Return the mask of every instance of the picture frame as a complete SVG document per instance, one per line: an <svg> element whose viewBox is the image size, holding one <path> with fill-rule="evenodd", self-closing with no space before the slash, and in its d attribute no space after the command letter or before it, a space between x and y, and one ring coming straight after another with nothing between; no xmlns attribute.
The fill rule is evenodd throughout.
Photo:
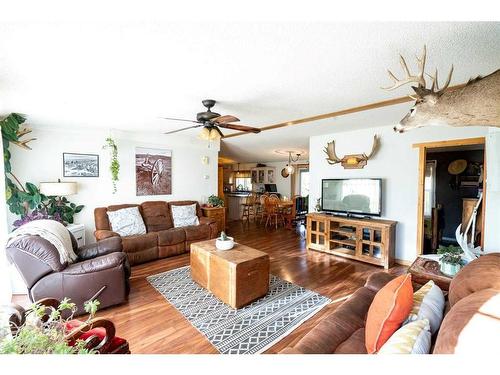
<svg viewBox="0 0 500 375"><path fill-rule="evenodd" d="M66 153L63 153L63 177L99 177L99 155L97 154Z"/></svg>

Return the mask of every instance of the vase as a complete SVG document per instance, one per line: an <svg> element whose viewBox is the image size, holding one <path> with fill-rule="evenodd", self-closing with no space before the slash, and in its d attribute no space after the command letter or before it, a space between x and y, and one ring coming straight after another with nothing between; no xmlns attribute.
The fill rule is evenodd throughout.
<svg viewBox="0 0 500 375"><path fill-rule="evenodd" d="M448 276L453 276L457 274L461 268L461 264L453 264L445 262L440 262L440 269L442 273Z"/></svg>

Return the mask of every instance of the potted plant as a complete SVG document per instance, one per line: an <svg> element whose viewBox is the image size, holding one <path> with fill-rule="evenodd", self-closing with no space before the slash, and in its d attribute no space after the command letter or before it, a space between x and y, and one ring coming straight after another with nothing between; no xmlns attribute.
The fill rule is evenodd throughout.
<svg viewBox="0 0 500 375"><path fill-rule="evenodd" d="M72 343L68 342L67 336L68 332L67 324L72 318L76 310L75 304L71 302L68 298L62 300L57 308L49 307L35 303L26 312L26 318L23 324L15 328L14 333L11 327L7 326L0 329L0 354L93 354L98 352L87 346L92 343L78 339ZM89 322L95 315L99 305L99 300L87 301L84 306L85 310L89 315L87 322ZM70 315L65 319L62 317Z"/></svg>
<svg viewBox="0 0 500 375"><path fill-rule="evenodd" d="M224 207L224 200L221 198L215 195L211 195L208 199L208 203L207 206L210 207Z"/></svg>
<svg viewBox="0 0 500 375"><path fill-rule="evenodd" d="M224 231L222 231L220 236L216 240L216 248L219 250L229 250L233 248L234 246L234 238L232 237L227 236Z"/></svg>
<svg viewBox="0 0 500 375"><path fill-rule="evenodd" d="M454 276L460 270L463 265L462 256L463 250L458 246L451 245L447 246L440 246L437 251L438 254L441 255L439 260L441 272L449 276Z"/></svg>

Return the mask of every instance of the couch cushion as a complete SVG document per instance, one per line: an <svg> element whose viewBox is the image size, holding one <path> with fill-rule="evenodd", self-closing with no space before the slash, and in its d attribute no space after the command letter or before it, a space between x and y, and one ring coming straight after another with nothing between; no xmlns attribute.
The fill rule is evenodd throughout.
<svg viewBox="0 0 500 375"><path fill-rule="evenodd" d="M402 323L408 316L411 310L413 303L413 290L411 280L411 274L406 274L398 277L388 283L381 289L377 292L367 313L365 334L366 348L368 353L374 353L378 351L395 331L400 327Z"/></svg>
<svg viewBox="0 0 500 375"><path fill-rule="evenodd" d="M433 354L452 354L454 353L466 355L470 357L479 355L482 357L489 354L494 356L498 354L498 340L500 336L500 290L490 289L486 289L471 294L457 302L451 309L445 317L438 334Z"/></svg>
<svg viewBox="0 0 500 375"><path fill-rule="evenodd" d="M180 228L178 229L182 229L185 231L186 237L186 241L200 240L209 239L210 237L210 226L208 225L195 225L193 226L188 226Z"/></svg>
<svg viewBox="0 0 500 375"><path fill-rule="evenodd" d="M339 345L335 351L336 354L366 354L365 337L365 328L360 328L354 332L349 338Z"/></svg>
<svg viewBox="0 0 500 375"><path fill-rule="evenodd" d="M156 232L169 229L173 227L172 221L169 212L169 208L167 202L161 201L149 201L141 204L141 209L142 207L144 221L148 232Z"/></svg>
<svg viewBox="0 0 500 375"><path fill-rule="evenodd" d="M175 201L169 202L167 203L169 207L169 213L171 216L171 210L170 206L173 205L180 206L185 205L189 205L196 204L196 213L198 217L202 217L203 216L201 208L198 202L196 201L190 200L187 200L183 201Z"/></svg>
<svg viewBox="0 0 500 375"><path fill-rule="evenodd" d="M452 308L458 301L475 292L485 289L495 289L500 290L500 253L492 253L490 254L484 255L465 266L453 279L450 284L449 293L449 301Z"/></svg>
<svg viewBox="0 0 500 375"><path fill-rule="evenodd" d="M429 322L426 318L421 320L416 320L404 325L395 332L387 341L378 352L380 354L429 354L431 347L431 335Z"/></svg>
<svg viewBox="0 0 500 375"><path fill-rule="evenodd" d="M404 324L414 321L426 319L429 321L431 334L435 334L439 328L443 319L443 311L445 307L445 299L442 290L431 280L414 293L413 298L413 306L410 314Z"/></svg>
<svg viewBox="0 0 500 375"><path fill-rule="evenodd" d="M123 237L122 239L123 251L127 253L132 253L155 247L157 246L158 241L158 237L157 233L153 232L154 233L149 233L141 235Z"/></svg>
<svg viewBox="0 0 500 375"><path fill-rule="evenodd" d="M171 214L174 227L182 227L194 225L199 225L199 219L196 213L196 203L191 205L181 205L179 206L175 205L171 205Z"/></svg>
<svg viewBox="0 0 500 375"><path fill-rule="evenodd" d="M158 238L158 246L164 246L174 245L182 243L186 240L186 233L184 228L173 228L166 230L164 230L157 232Z"/></svg>
<svg viewBox="0 0 500 375"><path fill-rule="evenodd" d="M146 228L142 217L138 207L127 207L129 208L124 208L114 211L108 211L108 216L112 231L119 234L121 236L126 236L141 235L146 233Z"/></svg>

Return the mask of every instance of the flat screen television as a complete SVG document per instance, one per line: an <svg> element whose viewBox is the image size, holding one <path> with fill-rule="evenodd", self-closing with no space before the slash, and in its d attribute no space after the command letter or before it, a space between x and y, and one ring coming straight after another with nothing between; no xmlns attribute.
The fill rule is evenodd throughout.
<svg viewBox="0 0 500 375"><path fill-rule="evenodd" d="M327 212L340 213L359 215L381 216L382 184L382 180L374 178L357 178L353 179L322 179L322 210Z"/></svg>

